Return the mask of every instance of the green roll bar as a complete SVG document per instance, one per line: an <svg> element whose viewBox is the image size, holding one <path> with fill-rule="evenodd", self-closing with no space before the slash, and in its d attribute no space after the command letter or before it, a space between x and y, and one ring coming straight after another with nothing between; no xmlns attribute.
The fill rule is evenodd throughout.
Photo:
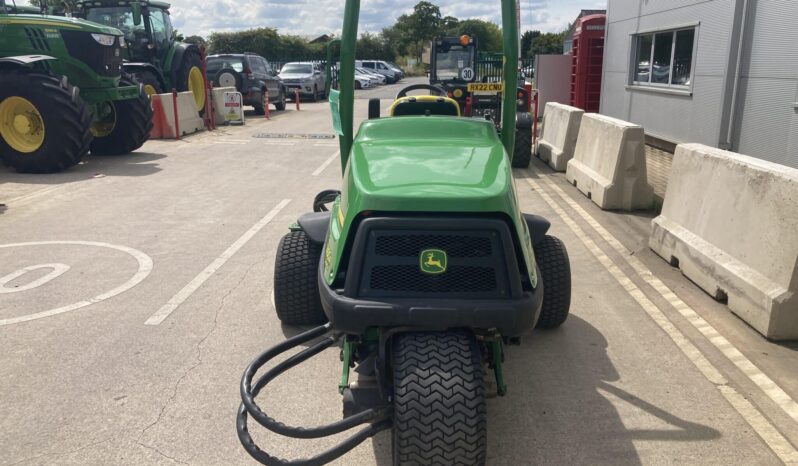
<svg viewBox="0 0 798 466"><path fill-rule="evenodd" d="M354 80L356 45L360 5L360 0L347 0L345 5L343 29L341 41L339 80L340 98L338 108L342 133L339 137L339 143L342 172L346 169L353 140ZM516 20L517 14L515 0L500 0L502 9L502 22L504 58L504 88L503 97L501 138L506 151L512 159L513 154L515 134L517 73L518 61L518 33ZM328 67L332 62L331 55L328 55Z"/></svg>

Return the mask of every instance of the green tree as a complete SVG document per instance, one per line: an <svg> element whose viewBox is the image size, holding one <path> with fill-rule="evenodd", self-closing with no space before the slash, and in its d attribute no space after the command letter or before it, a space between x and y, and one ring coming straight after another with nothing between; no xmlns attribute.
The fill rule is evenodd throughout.
<svg viewBox="0 0 798 466"><path fill-rule="evenodd" d="M564 31L559 33L544 33L540 34L532 40L530 51L528 56L533 57L539 54L563 54L563 45L565 33Z"/></svg>
<svg viewBox="0 0 798 466"><path fill-rule="evenodd" d="M395 53L383 36L380 34L375 34L365 33L357 40L357 57L360 59L370 59L395 60Z"/></svg>
<svg viewBox="0 0 798 466"><path fill-rule="evenodd" d="M196 35L192 35L187 37L182 41L190 44L207 46L207 42L206 41L203 37Z"/></svg>
<svg viewBox="0 0 798 466"><path fill-rule="evenodd" d="M414 6L414 10L412 14L407 17L408 26L407 30L411 35L415 44L415 55L420 62L425 43L429 43L441 30L442 19L439 7L427 1L422 0Z"/></svg>
<svg viewBox="0 0 798 466"><path fill-rule="evenodd" d="M492 51L497 52L502 50L502 31L496 24L478 19L467 19L458 22L455 27L445 31L446 35L457 36L465 34L476 37L479 51Z"/></svg>
<svg viewBox="0 0 798 466"><path fill-rule="evenodd" d="M533 31L526 31L522 34L520 42L521 42L521 57L530 57L532 42L541 34L540 31L535 30Z"/></svg>

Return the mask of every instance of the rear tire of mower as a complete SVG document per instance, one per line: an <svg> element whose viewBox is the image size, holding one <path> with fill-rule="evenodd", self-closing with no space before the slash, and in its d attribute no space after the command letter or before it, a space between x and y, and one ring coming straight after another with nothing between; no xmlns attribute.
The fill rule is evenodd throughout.
<svg viewBox="0 0 798 466"><path fill-rule="evenodd" d="M417 465L484 465L486 457L487 433L487 421L484 384L480 350L472 333L461 331L406 333L396 336L393 348L394 417L393 434L393 462L394 466Z"/></svg>
<svg viewBox="0 0 798 466"><path fill-rule="evenodd" d="M529 165L531 157L532 145L532 128L517 128L515 137L514 152L512 163L512 168L527 168Z"/></svg>
<svg viewBox="0 0 798 466"><path fill-rule="evenodd" d="M540 278L543 284L543 299L540 316L535 328L557 328L565 322L569 314L571 295L571 274L569 258L564 243L554 236L546 235L542 241L534 246L534 251L537 263L540 270Z"/></svg>
<svg viewBox="0 0 798 466"><path fill-rule="evenodd" d="M116 115L116 122L114 128L106 137L95 137L91 145L91 152L95 155L123 155L134 151L139 148L148 140L150 132L153 126L152 119L152 110L149 97L140 85L138 98L112 102ZM120 82L120 86L130 86L136 84L123 78Z"/></svg>
<svg viewBox="0 0 798 466"><path fill-rule="evenodd" d="M87 105L80 97L78 88L68 84L67 79L19 70L4 72L0 75L0 102L9 97L21 97L32 103L40 114L43 121L44 131L44 139L40 147L32 152L21 152L14 149L0 136L0 158L4 164L9 166L21 173L52 173L61 171L76 165L88 151L92 136L90 131L91 119Z"/></svg>
<svg viewBox="0 0 798 466"><path fill-rule="evenodd" d="M326 323L327 319L322 308L318 286L317 275L322 250L322 246L311 241L310 237L304 231L291 231L280 240L275 261L274 278L274 303L277 316L284 325L316 325Z"/></svg>

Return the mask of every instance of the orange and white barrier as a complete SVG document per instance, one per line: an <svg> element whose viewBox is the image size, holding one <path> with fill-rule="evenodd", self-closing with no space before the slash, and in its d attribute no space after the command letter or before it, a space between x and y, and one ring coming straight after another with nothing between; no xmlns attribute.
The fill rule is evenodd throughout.
<svg viewBox="0 0 798 466"><path fill-rule="evenodd" d="M192 91L151 95L151 103L153 110L153 128L150 134L151 139L178 139L183 136L203 130L206 126L199 114Z"/></svg>

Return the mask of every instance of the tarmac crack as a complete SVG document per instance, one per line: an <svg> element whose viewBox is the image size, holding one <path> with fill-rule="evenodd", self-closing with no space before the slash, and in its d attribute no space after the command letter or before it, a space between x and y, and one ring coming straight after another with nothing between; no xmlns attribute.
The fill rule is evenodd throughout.
<svg viewBox="0 0 798 466"><path fill-rule="evenodd" d="M153 451L166 458L174 462L184 464L189 464L189 463L170 456L164 453L157 448L141 441L146 432L161 422L167 409L172 403L176 397L180 386L185 379L190 375L193 370L202 365L202 346L207 339L211 336L216 329L218 324L218 319L226 304L226 300L234 291L238 289L258 262L254 262L246 270L239 281L224 294L221 301L214 314L213 324L209 330L197 343L194 348L196 351L196 360L178 379L174 385L171 394L161 408L155 421L144 427L136 439L136 444Z"/></svg>

